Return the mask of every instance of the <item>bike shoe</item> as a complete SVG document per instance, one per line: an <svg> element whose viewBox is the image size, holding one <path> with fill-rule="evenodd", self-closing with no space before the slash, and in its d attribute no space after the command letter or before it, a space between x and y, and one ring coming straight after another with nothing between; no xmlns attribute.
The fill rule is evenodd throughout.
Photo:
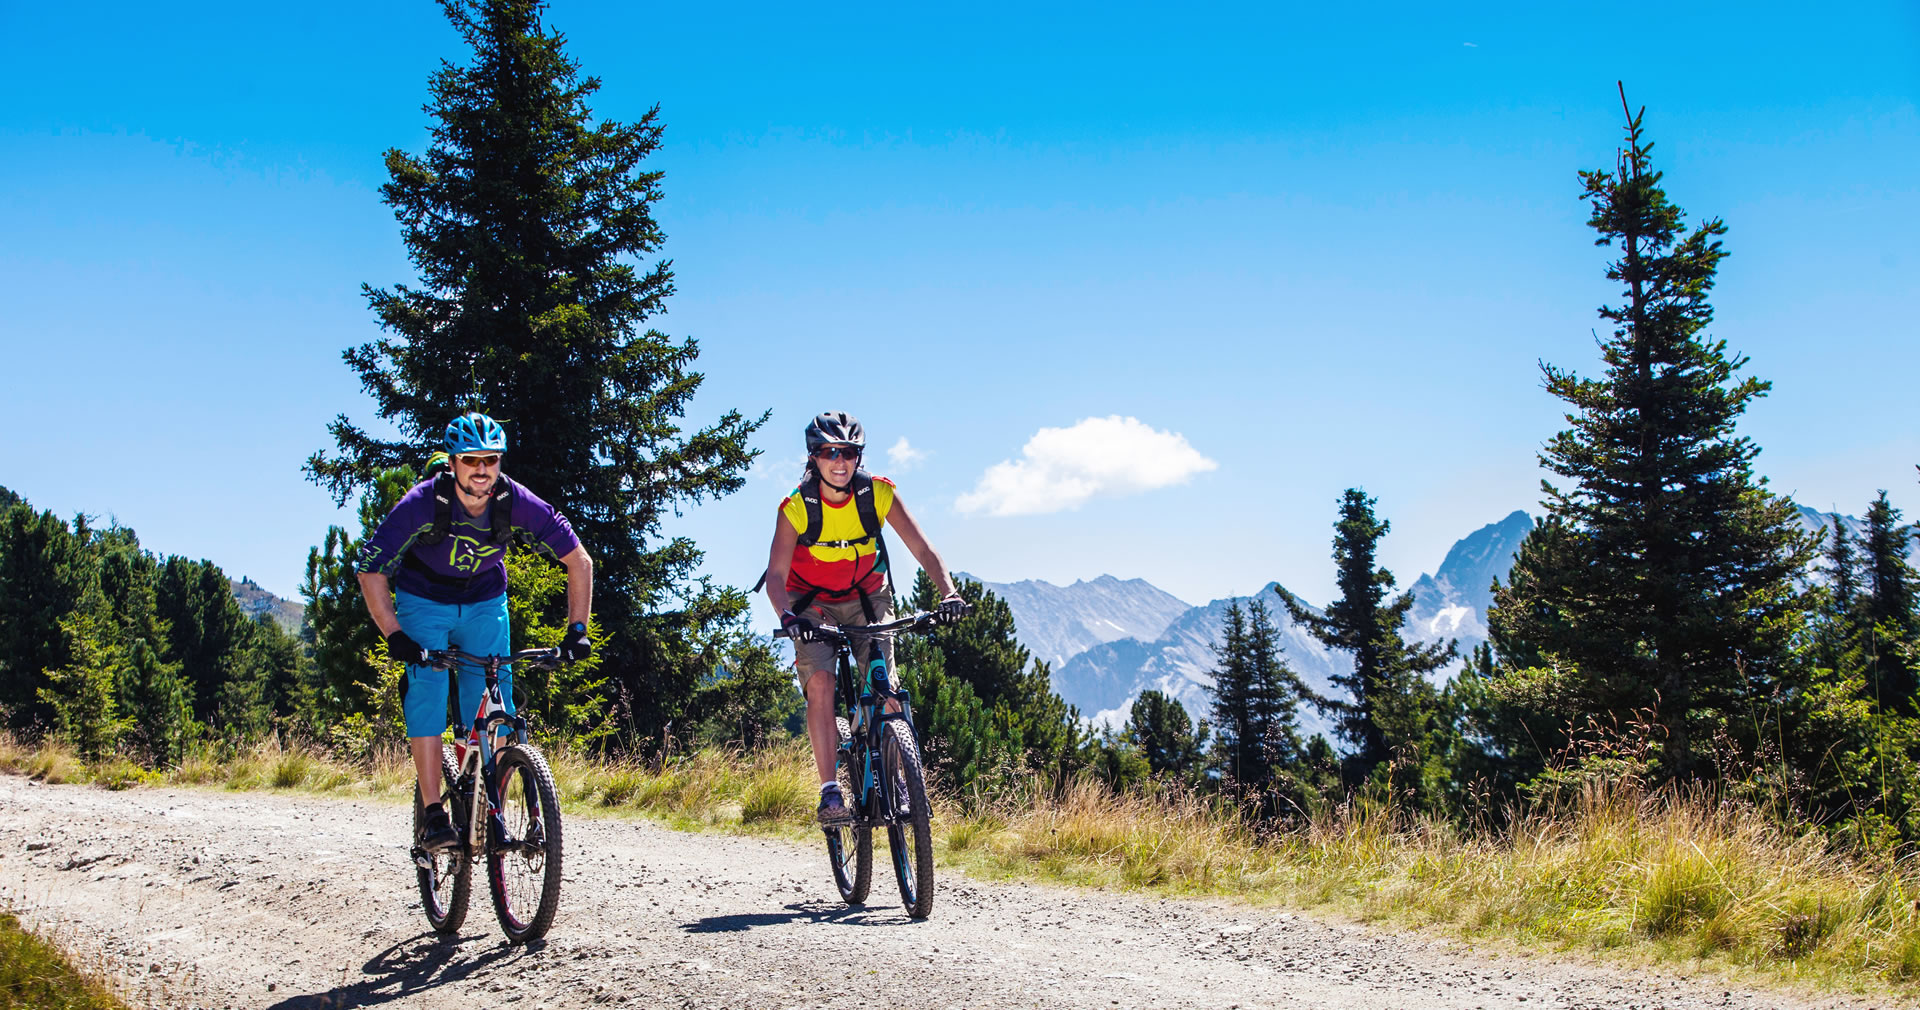
<svg viewBox="0 0 1920 1010"><path fill-rule="evenodd" d="M854 818L852 812L845 802L840 787L835 783L823 787L817 813L819 823L826 827L846 826L852 824Z"/></svg>
<svg viewBox="0 0 1920 1010"><path fill-rule="evenodd" d="M458 846L459 836L443 807L437 804L427 808L419 842L420 848L429 851L439 850Z"/></svg>

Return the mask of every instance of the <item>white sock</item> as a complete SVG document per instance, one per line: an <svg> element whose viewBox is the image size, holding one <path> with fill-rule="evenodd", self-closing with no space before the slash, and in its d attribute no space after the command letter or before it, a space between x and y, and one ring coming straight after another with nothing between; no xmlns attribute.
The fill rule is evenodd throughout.
<svg viewBox="0 0 1920 1010"><path fill-rule="evenodd" d="M824 792L830 788L838 788L838 784L837 781L826 781L821 784L821 791Z"/></svg>

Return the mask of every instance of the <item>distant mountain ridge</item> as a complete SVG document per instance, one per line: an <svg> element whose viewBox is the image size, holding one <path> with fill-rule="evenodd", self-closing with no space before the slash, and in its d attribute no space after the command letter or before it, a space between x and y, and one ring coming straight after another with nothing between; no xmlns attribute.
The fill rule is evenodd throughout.
<svg viewBox="0 0 1920 1010"><path fill-rule="evenodd" d="M285 630L291 634L298 634L304 622L304 603L280 598L253 582L250 578L243 577L238 580L229 579L231 592L243 611L251 617L267 614Z"/></svg>
<svg viewBox="0 0 1920 1010"><path fill-rule="evenodd" d="M1123 581L1104 576L1063 588L1039 581L985 585L1009 602L1023 646L1051 664L1054 688L1084 715L1103 725L1120 725L1139 692L1154 688L1180 700L1192 716L1202 716L1211 704L1213 645L1220 640L1229 603L1247 606L1250 596L1214 600L1167 617L1164 608L1179 601L1140 579ZM1500 520L1477 529L1454 544L1436 570L1398 587L1415 593L1403 635L1414 642L1456 641L1462 657L1489 638L1486 616L1492 602L1492 582L1506 580L1517 551L1536 523L1528 513L1517 509ZM1317 693L1329 693L1333 674L1349 669L1350 659L1325 648L1291 620L1268 584L1257 594L1269 607L1287 661ZM1837 520L1858 536L1865 528L1859 519L1799 506L1799 521L1808 532L1830 529ZM1302 730L1310 734L1324 724L1314 712L1302 712ZM1435 676L1439 681L1450 677L1458 665ZM1920 559L1920 541L1909 555Z"/></svg>
<svg viewBox="0 0 1920 1010"><path fill-rule="evenodd" d="M1121 580L1108 574L1062 587L1038 580L994 584L960 572L957 576L981 582L994 595L1007 602L1013 614L1021 643L1035 657L1057 668L1073 656L1104 643L1130 638L1150 641L1160 636L1175 619L1193 606L1141 579Z"/></svg>

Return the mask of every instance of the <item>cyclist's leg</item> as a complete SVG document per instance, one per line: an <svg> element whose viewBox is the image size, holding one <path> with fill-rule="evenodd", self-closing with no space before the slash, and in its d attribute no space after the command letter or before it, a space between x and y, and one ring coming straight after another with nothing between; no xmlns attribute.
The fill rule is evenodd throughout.
<svg viewBox="0 0 1920 1010"><path fill-rule="evenodd" d="M450 630L449 640L453 646L475 656L509 655L512 651L510 623L508 618L507 597L504 593L492 599L460 606L459 619ZM485 684L484 673L464 667L460 672L459 691L462 718L470 718L479 708ZM514 712L511 666L501 668L499 680L503 705L509 714Z"/></svg>
<svg viewBox="0 0 1920 1010"><path fill-rule="evenodd" d="M404 716L410 751L424 803L429 806L439 802L441 790L442 748L441 739L447 724L448 675L445 670L409 665L401 682ZM455 607L401 591L396 593L396 616L407 635L425 648L438 649L446 647Z"/></svg>
<svg viewBox="0 0 1920 1010"><path fill-rule="evenodd" d="M796 672L806 704L805 720L820 782L824 784L835 781L835 760L838 743L838 731L835 724L834 648L826 642L794 642ZM816 605L808 610L806 617L819 623L835 623L833 617Z"/></svg>

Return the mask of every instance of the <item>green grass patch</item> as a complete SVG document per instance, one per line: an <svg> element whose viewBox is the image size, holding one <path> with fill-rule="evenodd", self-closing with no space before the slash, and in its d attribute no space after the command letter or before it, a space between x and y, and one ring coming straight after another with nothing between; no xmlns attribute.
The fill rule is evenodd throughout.
<svg viewBox="0 0 1920 1010"><path fill-rule="evenodd" d="M13 914L0 910L0 1010L127 1010L126 1005L114 996L100 979L77 969L58 947L45 938L25 928Z"/></svg>

